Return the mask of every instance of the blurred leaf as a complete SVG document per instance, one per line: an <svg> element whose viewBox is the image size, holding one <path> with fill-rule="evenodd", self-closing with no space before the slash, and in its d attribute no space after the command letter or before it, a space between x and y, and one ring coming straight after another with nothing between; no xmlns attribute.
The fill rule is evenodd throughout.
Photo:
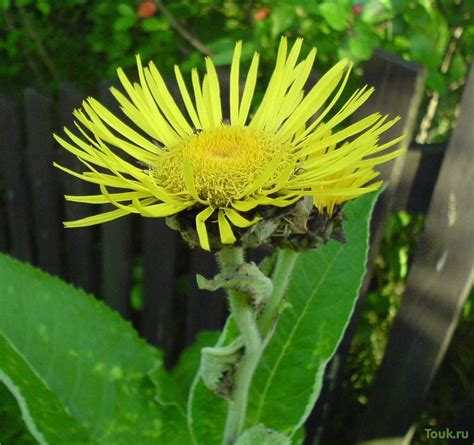
<svg viewBox="0 0 474 445"><path fill-rule="evenodd" d="M441 60L441 56L436 52L436 48L434 43L433 38L425 34L417 33L411 37L411 52L413 56L414 61L421 63L433 70L436 70L440 64Z"/></svg>
<svg viewBox="0 0 474 445"><path fill-rule="evenodd" d="M136 17L134 16L121 16L114 21L113 26L113 30L116 31L125 31L133 27L136 21Z"/></svg>
<svg viewBox="0 0 474 445"><path fill-rule="evenodd" d="M452 63L449 70L449 77L451 82L458 82L465 78L467 74L467 67L465 62L463 58L457 53L453 58Z"/></svg>
<svg viewBox="0 0 474 445"><path fill-rule="evenodd" d="M168 31L169 29L169 24L167 20L163 18L153 17L152 17L144 19L141 23L141 27L145 32L164 31Z"/></svg>
<svg viewBox="0 0 474 445"><path fill-rule="evenodd" d="M338 31L341 31L347 28L348 23L346 19L346 10L340 3L334 2L325 2L319 6L319 11L329 25L334 29Z"/></svg>
<svg viewBox="0 0 474 445"><path fill-rule="evenodd" d="M277 36L283 33L291 26L293 22L296 18L296 14L295 7L287 4L282 3L277 6L273 9L271 14L272 28L272 35Z"/></svg>
<svg viewBox="0 0 474 445"><path fill-rule="evenodd" d="M447 81L446 76L434 71L430 71L427 76L426 81L426 86L431 90L439 92L441 94L445 94L447 90Z"/></svg>
<svg viewBox="0 0 474 445"><path fill-rule="evenodd" d="M25 426L21 417L21 413L16 400L4 385L0 382L0 443L7 445L36 445L37 443L35 439L30 435Z"/></svg>
<svg viewBox="0 0 474 445"><path fill-rule="evenodd" d="M367 60L371 57L373 49L377 42L367 37L356 36L349 38L348 45L349 45L349 49L353 56L358 60Z"/></svg>
<svg viewBox="0 0 474 445"><path fill-rule="evenodd" d="M362 12L360 16L361 20L368 24L373 25L387 20L391 18L392 14L388 8L384 3L387 3L379 0L371 0L363 5Z"/></svg>
<svg viewBox="0 0 474 445"><path fill-rule="evenodd" d="M47 0L38 0L36 5L39 11L45 15L47 15L50 13L51 9L51 5L49 1Z"/></svg>
<svg viewBox="0 0 474 445"><path fill-rule="evenodd" d="M15 6L20 7L24 7L29 5L32 4L34 0L15 0Z"/></svg>
<svg viewBox="0 0 474 445"><path fill-rule="evenodd" d="M206 45L213 54L212 60L213 60L216 66L226 65L231 63L235 42L230 38L225 37L213 41Z"/></svg>
<svg viewBox="0 0 474 445"><path fill-rule="evenodd" d="M119 3L121 4L117 5L117 11L123 16L133 16L134 20L136 16L136 12L134 8L128 4L124 3Z"/></svg>

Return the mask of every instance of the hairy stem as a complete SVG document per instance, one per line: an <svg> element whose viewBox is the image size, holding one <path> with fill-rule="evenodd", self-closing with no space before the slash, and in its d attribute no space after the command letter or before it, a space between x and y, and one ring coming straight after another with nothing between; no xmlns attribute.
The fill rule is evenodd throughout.
<svg viewBox="0 0 474 445"><path fill-rule="evenodd" d="M258 322L259 329L262 336L266 337L266 343L268 343L270 334L275 323L276 318L280 312L282 303L288 286L288 283L296 261L298 253L296 251L284 249L279 252L272 276L273 286L273 293L262 313Z"/></svg>
<svg viewBox="0 0 474 445"><path fill-rule="evenodd" d="M249 294L235 288L228 288L227 292L231 311L243 340L244 346L244 353L237 365L234 378L231 400L229 404L224 434L223 445L233 445L238 439L244 428L247 411L249 393L253 377L265 347L268 343L273 333L278 314L280 313L288 282L296 260L297 252L285 250L279 254L273 275L273 292L258 320L255 309L251 303L251 298ZM238 267L244 265L244 256L242 248L228 247L223 249L218 253L217 259L223 273L230 273L237 272Z"/></svg>
<svg viewBox="0 0 474 445"><path fill-rule="evenodd" d="M224 444L229 445L234 444L243 429L246 415L248 401L248 397L253 375L260 359L262 351L262 342L255 318L254 310L250 303L250 299L248 294L234 289L227 290L229 300L230 308L243 339L245 350L244 354L240 360L234 378L234 387L232 393L232 400L229 405L224 434ZM244 263L243 252L242 248L229 247L221 250L217 256L219 264L223 272L227 272L231 271Z"/></svg>

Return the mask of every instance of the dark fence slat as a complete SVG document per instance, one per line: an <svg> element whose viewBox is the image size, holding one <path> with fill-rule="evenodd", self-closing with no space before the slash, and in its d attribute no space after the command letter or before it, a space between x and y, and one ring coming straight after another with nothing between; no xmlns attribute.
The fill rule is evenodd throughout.
<svg viewBox="0 0 474 445"><path fill-rule="evenodd" d="M418 65L407 62L382 50L377 50L365 68L362 83L375 87L375 91L368 101L354 114L353 121L358 120L372 113L377 112L388 115L392 118L398 115L401 119L397 124L380 137L382 143L405 133L406 139L399 146L408 146L416 123L416 116L424 90L425 70ZM379 198L374 209L371 226L370 245L367 264L367 272L360 291L360 296L346 332L334 359L328 365L323 392L307 426L308 434L308 444L315 435L319 440L324 434L325 423L329 422L331 410L338 395L342 382L342 369L359 320L360 311L372 277L373 267L388 215L392 208L395 193L399 185L406 158L406 154L389 163L377 167L383 180L388 182L388 186L384 192Z"/></svg>
<svg viewBox="0 0 474 445"><path fill-rule="evenodd" d="M0 252L6 252L8 248L7 227L7 216L5 203L6 197L6 193L3 187L0 182Z"/></svg>
<svg viewBox="0 0 474 445"><path fill-rule="evenodd" d="M60 274L62 269L60 233L63 232L59 209L59 198L56 180L56 173L52 165L53 157L52 119L52 99L32 89L27 89L24 96L27 138L26 153L29 180L31 191L34 226L33 230L38 266L47 271L54 274Z"/></svg>
<svg viewBox="0 0 474 445"><path fill-rule="evenodd" d="M184 320L183 301L179 301L176 292L176 271L178 234L167 227L163 219L151 218L143 218L143 266L144 270L143 287L143 296L144 300L140 331L143 337L152 344L160 347L165 351L167 364L173 364L177 357Z"/></svg>
<svg viewBox="0 0 474 445"><path fill-rule="evenodd" d="M100 226L101 236L102 266L102 296L109 306L116 310L126 318L130 318L131 313L130 304L130 294L132 282L132 220L131 216L126 216ZM100 90L100 98L102 103L110 110L118 115L122 114L118 108L117 103L109 91L110 83L102 83ZM110 206L105 206L104 211L110 210Z"/></svg>
<svg viewBox="0 0 474 445"><path fill-rule="evenodd" d="M474 113L474 70L471 65L471 71L463 94L460 117L450 141L434 192L423 234L413 261L401 307L392 328L383 362L379 370L359 434L360 439L365 441L381 438L404 438L421 410L424 398L434 375L445 354L458 320L460 311L472 285L472 273L474 253L474 241L472 237L472 224L474 220L473 197L474 161L473 157L474 131L472 120Z"/></svg>
<svg viewBox="0 0 474 445"><path fill-rule="evenodd" d="M2 160L0 164L0 175L5 191L5 206L9 252L13 256L25 261L32 261L32 244L30 228L30 220L27 184L27 173L24 167L24 144L21 135L21 119L18 108L11 99L0 96L0 155Z"/></svg>
<svg viewBox="0 0 474 445"><path fill-rule="evenodd" d="M214 292L198 289L196 281L196 274L200 274L208 278L212 278L218 271L215 258L208 252L206 252L199 248L196 248L191 251L190 260L191 294L188 300L186 326L186 344L191 344L194 340L196 335L199 331L220 329L224 322L226 314L226 298L224 293L220 291Z"/></svg>
<svg viewBox="0 0 474 445"><path fill-rule="evenodd" d="M398 189L394 197L393 206L392 211L405 210L414 213L427 213L438 174L441 166L446 148L446 144L422 144L424 145L412 144L407 154L407 158Z"/></svg>
<svg viewBox="0 0 474 445"><path fill-rule="evenodd" d="M67 277L71 282L87 291L95 293L97 280L96 274L97 266L93 249L94 233L97 229L93 226L73 229L66 229L64 233L67 253L65 260L67 272ZM75 87L66 83L62 83L59 88L58 103L58 111L61 127L65 126L74 131L73 117L72 113L74 109L79 107L85 95ZM86 195L95 193L94 188L91 184L59 171L64 193L70 195ZM65 220L70 221L80 219L90 215L91 208L80 203L66 202L65 207ZM78 158L66 152L66 150L60 149L59 154L60 163L75 171L81 171L85 168Z"/></svg>

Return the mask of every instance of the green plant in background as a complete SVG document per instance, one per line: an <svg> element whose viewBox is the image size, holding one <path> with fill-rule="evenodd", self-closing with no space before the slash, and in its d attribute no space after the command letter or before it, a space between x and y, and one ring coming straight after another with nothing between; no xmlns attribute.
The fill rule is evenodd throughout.
<svg viewBox="0 0 474 445"><path fill-rule="evenodd" d="M89 90L96 87L99 81L112 78L117 66L130 67L134 66L134 54L140 53L144 59L158 59L164 74L172 74L174 63L179 63L184 72L201 63L202 55L213 55L216 65L230 64L234 41L242 39L246 42L243 60L250 58L255 49L262 53L262 76L268 73L276 54L279 36L304 37L307 47L317 46L320 69L326 70L341 58L348 57L358 65L371 57L374 48L381 47L408 60L422 64L428 71L424 118L418 142L445 140L449 132L474 48L473 2L466 0L323 0L283 2L276 0L242 2L235 0L191 0L176 2L125 0L110 2L106 0L73 0L69 2L54 0L3 0L0 4L0 74L3 91L19 94L23 88L36 84L41 87L52 87L60 80L69 80Z"/></svg>
<svg viewBox="0 0 474 445"><path fill-rule="evenodd" d="M166 372L161 352L144 343L123 320L96 300L56 279L5 256L0 257L0 298L3 311L0 315L0 380L16 400L29 433L39 444L100 444L143 443L227 445L263 444L280 445L300 444L304 437L303 425L320 393L325 366L334 353L348 323L365 269L370 215L381 184L373 167L397 157L404 149L384 151L401 141L402 136L379 145L379 136L398 121L376 113L345 127L341 124L367 100L374 89L362 88L341 105L339 101L352 67L346 59L337 64L306 94L303 89L314 62L315 49L298 62L303 40L297 39L290 49L282 37L272 76L259 106L252 107L259 56L255 53L240 96L240 62L242 43L236 43L230 72L229 121L223 120L219 80L210 57L206 59L206 74L200 79L198 71L192 70L192 100L178 67L175 73L188 117L179 110L154 64L143 67L137 56L140 83L131 84L121 69L117 71L127 96L112 87L112 92L134 127L122 121L91 97L74 113L78 134L64 128L68 141L56 135L59 144L74 155L89 169L82 173L55 165L75 177L98 185L98 195L66 196L67 200L93 204L111 203L113 209L65 224L72 227L103 223L135 212L147 217L168 217L168 223L191 246L214 251L221 271L212 279L196 276L199 287L209 290L226 289L231 314L220 336L206 335L186 353L174 371ZM245 251L262 244L274 245L276 252L260 264L246 262ZM123 157L124 153L139 162L132 163Z"/></svg>

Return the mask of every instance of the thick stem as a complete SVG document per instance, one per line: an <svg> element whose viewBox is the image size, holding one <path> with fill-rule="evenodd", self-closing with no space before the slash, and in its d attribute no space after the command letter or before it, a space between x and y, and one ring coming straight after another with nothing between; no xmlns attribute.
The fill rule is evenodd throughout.
<svg viewBox="0 0 474 445"><path fill-rule="evenodd" d="M232 392L232 400L229 405L224 434L223 445L230 445L234 443L242 431L244 426L248 402L248 397L253 375L260 359L262 351L262 343L256 322L254 310L250 304L249 297L246 293L233 289L227 289L231 312L242 336L245 348L244 353L238 364L234 379L234 388ZM242 264L244 260L242 248L229 247L221 250L217 256L219 264L223 272L228 272Z"/></svg>
<svg viewBox="0 0 474 445"><path fill-rule="evenodd" d="M295 264L298 253L295 251L286 249L279 252L272 277L273 285L273 294L265 307L259 319L258 325L260 333L263 337L267 337L272 330L277 316L281 308L281 305L287 290L289 280ZM270 339L266 339L266 343Z"/></svg>
<svg viewBox="0 0 474 445"><path fill-rule="evenodd" d="M231 445L235 443L242 432L245 423L249 393L253 376L265 347L271 337L277 316L281 309L281 305L286 292L290 276L295 264L297 253L289 250L284 250L279 255L273 275L273 292L257 323L254 307L250 303L250 298L248 294L231 288L227 290L231 312L242 336L245 348L243 355L238 363L234 378L234 384L231 399L228 410L224 434L223 445ZM223 272L231 272L244 263L243 249L228 247L220 251L216 257Z"/></svg>
<svg viewBox="0 0 474 445"><path fill-rule="evenodd" d="M248 401L248 397L253 376L263 351L261 338L256 324L253 309L244 301L238 296L233 296L229 295L231 310L244 340L245 350L244 354L240 360L234 378L234 388L232 394L232 400L229 405L224 434L224 445L230 445L235 443L243 429L246 416ZM229 294L234 293L230 290Z"/></svg>

